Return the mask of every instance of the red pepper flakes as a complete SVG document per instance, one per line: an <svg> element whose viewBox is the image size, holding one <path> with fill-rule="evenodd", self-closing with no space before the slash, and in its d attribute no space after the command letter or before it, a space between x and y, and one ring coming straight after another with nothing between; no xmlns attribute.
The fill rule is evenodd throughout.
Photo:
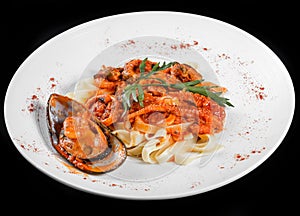
<svg viewBox="0 0 300 216"><path fill-rule="evenodd" d="M236 161L242 161L249 158L251 153L252 154L259 154L264 150L267 148L265 147L262 148L258 150L256 149L251 150L251 151L250 154L245 154L235 154L234 157Z"/></svg>
<svg viewBox="0 0 300 216"><path fill-rule="evenodd" d="M240 154L235 154L234 157L236 161L242 161L249 158L251 156L248 154L242 154L244 155Z"/></svg>
<svg viewBox="0 0 300 216"><path fill-rule="evenodd" d="M199 43L198 41L194 40L193 43L185 43L181 42L181 43L177 45L175 44L171 45L171 49L174 49L175 50L179 48L180 49L185 49L189 48L193 46L197 46Z"/></svg>
<svg viewBox="0 0 300 216"><path fill-rule="evenodd" d="M128 41L120 46L123 48L127 48L127 46L134 45L135 45L136 42L133 40L128 40Z"/></svg>
<svg viewBox="0 0 300 216"><path fill-rule="evenodd" d="M51 81L51 89L55 88L57 86L57 82L54 77L50 77L49 80L50 83Z"/></svg>
<svg viewBox="0 0 300 216"><path fill-rule="evenodd" d="M193 182L190 188L193 189L201 185L201 182Z"/></svg>
<svg viewBox="0 0 300 216"><path fill-rule="evenodd" d="M172 49L176 50L177 48L177 46L175 45L171 45L171 49Z"/></svg>
<svg viewBox="0 0 300 216"><path fill-rule="evenodd" d="M126 44L135 44L135 41L133 40L128 40L128 43Z"/></svg>
<svg viewBox="0 0 300 216"><path fill-rule="evenodd" d="M250 152L253 154L257 154L258 152L258 154L262 152L262 151L266 149L266 147L264 147L258 150L255 149Z"/></svg>
<svg viewBox="0 0 300 216"><path fill-rule="evenodd" d="M116 187L123 188L123 186L115 183L111 183L110 185L109 183L109 187Z"/></svg>
<svg viewBox="0 0 300 216"><path fill-rule="evenodd" d="M36 110L36 109L33 103L30 103L30 106L29 104L27 108L30 113Z"/></svg>
<svg viewBox="0 0 300 216"><path fill-rule="evenodd" d="M34 93L31 97L27 98L27 102L29 105L27 106L27 110L31 113L35 111L36 109L36 101L40 100L39 99L39 97L35 94ZM22 109L22 111L25 111L25 109Z"/></svg>
<svg viewBox="0 0 300 216"><path fill-rule="evenodd" d="M259 85L255 85L253 81L249 83L254 86L251 89L251 90L255 95L258 100L264 100L267 96L268 95L264 92L265 88L264 86Z"/></svg>
<svg viewBox="0 0 300 216"><path fill-rule="evenodd" d="M254 88L252 88L252 91L256 94L256 98L260 100L264 100L267 95L264 93L265 88L262 86L256 86L258 85L254 86Z"/></svg>
<svg viewBox="0 0 300 216"><path fill-rule="evenodd" d="M232 58L228 55L224 53L220 54L217 56L222 59L230 59Z"/></svg>
<svg viewBox="0 0 300 216"><path fill-rule="evenodd" d="M37 100L38 98L38 96L36 95L32 95L31 99L33 100Z"/></svg>
<svg viewBox="0 0 300 216"><path fill-rule="evenodd" d="M191 45L189 43L183 44L185 43L182 43L178 46L182 49L189 48Z"/></svg>
<svg viewBox="0 0 300 216"><path fill-rule="evenodd" d="M14 139L18 142L19 142L20 147L27 151L38 152L40 152L40 150L36 147L35 142L33 139L32 143L24 143L20 140L22 139Z"/></svg>

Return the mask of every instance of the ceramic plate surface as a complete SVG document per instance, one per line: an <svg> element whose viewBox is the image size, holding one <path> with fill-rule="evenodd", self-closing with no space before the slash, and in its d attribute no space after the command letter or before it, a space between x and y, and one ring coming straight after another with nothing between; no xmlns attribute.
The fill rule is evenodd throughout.
<svg viewBox="0 0 300 216"><path fill-rule="evenodd" d="M87 22L64 32L49 40L30 55L17 70L8 88L5 100L5 121L10 135L15 146L22 155L39 170L56 180L71 187L94 194L127 199L162 199L183 197L198 194L217 188L234 181L245 175L263 163L278 147L287 133L293 117L295 102L293 85L287 69L276 55L263 43L243 30L218 20L198 15L176 12L154 11L115 15ZM227 113L224 132L214 141L223 146L221 150L185 166L180 166L173 163L161 164L146 164L129 157L118 169L108 173L97 175L85 174L67 164L51 146L45 116L45 108L49 95L54 92L64 94L73 90L76 82L85 77L92 76L103 65L120 66L131 58L145 58L162 61L176 61L188 63L198 69L205 79L219 84L227 88L226 96L234 106L225 108Z"/></svg>

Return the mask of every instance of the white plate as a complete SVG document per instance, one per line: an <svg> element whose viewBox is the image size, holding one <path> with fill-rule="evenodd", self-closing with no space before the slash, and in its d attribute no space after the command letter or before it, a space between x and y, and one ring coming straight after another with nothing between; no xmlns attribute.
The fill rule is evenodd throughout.
<svg viewBox="0 0 300 216"><path fill-rule="evenodd" d="M5 119L8 131L18 151L38 169L54 179L73 188L100 195L130 199L162 199L183 197L201 193L223 186L247 174L266 160L280 144L289 129L293 116L295 104L295 96L292 82L288 72L282 62L270 49L257 39L242 30L224 22L210 18L186 13L157 11L153 12L149 11L116 15L91 21L75 27L58 35L41 46L26 59L16 72L8 88L5 100ZM74 85L79 79L92 74L103 64L112 66L120 65L130 58L146 56L162 60L175 60L192 64L200 70L206 80L215 81L228 88L226 95L235 106L234 108L226 108L227 115L224 133L217 141L224 146L222 150L213 154L209 157L192 163L186 166L179 166L172 164L150 165L128 158L122 166L111 172L99 175L91 175L85 174L69 166L52 148L49 141L45 115L45 105L50 93L55 92L63 94L73 89Z"/></svg>

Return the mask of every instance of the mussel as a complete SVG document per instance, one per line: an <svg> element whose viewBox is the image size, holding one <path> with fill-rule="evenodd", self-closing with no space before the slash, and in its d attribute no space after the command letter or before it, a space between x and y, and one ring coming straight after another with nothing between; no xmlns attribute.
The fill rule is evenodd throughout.
<svg viewBox="0 0 300 216"><path fill-rule="evenodd" d="M47 120L51 143L58 153L76 167L81 170L88 173L102 173L114 170L122 164L126 158L127 153L126 148L120 139L111 133L111 130L104 125L82 104L66 96L55 93L50 95L47 104Z"/></svg>

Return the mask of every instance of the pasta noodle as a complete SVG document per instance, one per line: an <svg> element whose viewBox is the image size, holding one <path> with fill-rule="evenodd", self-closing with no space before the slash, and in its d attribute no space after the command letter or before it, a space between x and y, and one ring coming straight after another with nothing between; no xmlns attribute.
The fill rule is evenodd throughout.
<svg viewBox="0 0 300 216"><path fill-rule="evenodd" d="M153 164L157 163L174 162L178 164L187 164L204 155L213 152L215 148L207 149L211 136L222 131L225 117L225 105L231 105L226 98L222 98L221 94L225 93L227 89L210 82L205 82L200 73L190 66L176 62L161 65L157 62L151 61L147 59L134 59L125 63L124 67L112 67L104 66L93 77L80 80L76 85L74 92L68 92L68 96L82 103L105 125L127 146L127 155L138 158L147 163Z"/></svg>

